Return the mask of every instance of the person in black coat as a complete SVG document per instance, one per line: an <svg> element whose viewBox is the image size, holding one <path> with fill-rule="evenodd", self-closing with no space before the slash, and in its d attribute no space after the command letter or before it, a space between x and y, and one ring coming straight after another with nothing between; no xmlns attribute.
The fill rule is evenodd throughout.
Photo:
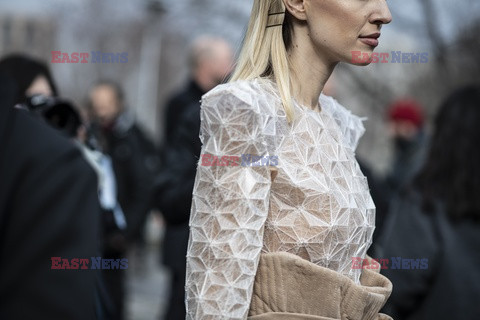
<svg viewBox="0 0 480 320"><path fill-rule="evenodd" d="M69 319L74 320L97 319L95 298L96 270L52 270L52 257L73 258L89 258L99 256L99 238L100 208L98 200L96 175L73 142L27 111L14 109L18 88L11 79L0 75L0 192L0 319L10 320L37 319Z"/></svg>
<svg viewBox="0 0 480 320"><path fill-rule="evenodd" d="M393 291L384 311L397 320L443 319L447 320L456 319L469 320L480 319L480 234L480 150L478 144L480 138L480 87L468 87L459 90L452 94L441 107L435 122L435 130L426 162L415 179L411 188L405 190L392 205L392 211L386 223L384 232L379 242L378 257L390 259L390 268L381 271L393 282ZM404 259L401 264L394 266L393 260Z"/></svg>
<svg viewBox="0 0 480 320"><path fill-rule="evenodd" d="M124 233L116 233L106 244L103 254L114 259L124 258L128 249L134 248L137 255L131 257L139 258L144 242L144 227L146 219L151 207L151 199L153 187L153 177L156 167L156 151L154 145L146 136L136 123L134 117L126 107L122 90L116 82L102 80L95 84L89 92L89 107L91 123L90 130L99 142L100 150L111 157L114 172L117 184L118 200L126 218L126 229ZM115 320L122 320L125 315L125 276L123 270L105 270L103 274L107 288L111 295L115 309Z"/></svg>
<svg viewBox="0 0 480 320"><path fill-rule="evenodd" d="M423 107L415 101L410 99L402 99L393 103L388 112L389 126L392 136L394 144L394 157L393 162L385 182L392 196L411 181L413 177L417 174L422 165L425 158L428 144L428 137L426 132Z"/></svg>
<svg viewBox="0 0 480 320"><path fill-rule="evenodd" d="M125 105L123 92L119 85L111 81L102 80L96 83L89 92L89 108L92 132L98 140L102 151L111 157L117 182L118 194L118 199L126 217L127 223L126 241L130 244L143 241L143 229L147 215L151 206L151 199L153 183L152 175L157 169L157 156L155 147L135 121L133 114L127 109Z"/></svg>
<svg viewBox="0 0 480 320"><path fill-rule="evenodd" d="M165 318L170 320L185 319L186 315L184 298L186 269L186 255L189 233L188 221L190 214L193 187L196 173L197 164L201 150L201 142L199 137L200 127L200 102L202 95L224 81L226 77L231 71L233 60L233 54L231 48L224 40L210 37L201 37L195 41L192 47L190 60L191 66L192 78L184 89L173 96L166 105L166 113L164 142L162 150L162 167L157 181L154 199L156 205L162 212L166 225L165 235L163 245L163 262L171 271L171 294Z"/></svg>

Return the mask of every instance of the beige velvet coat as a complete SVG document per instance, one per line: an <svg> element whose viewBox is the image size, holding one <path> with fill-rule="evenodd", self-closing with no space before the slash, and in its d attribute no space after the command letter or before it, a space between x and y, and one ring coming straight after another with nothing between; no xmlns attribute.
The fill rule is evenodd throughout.
<svg viewBox="0 0 480 320"><path fill-rule="evenodd" d="M377 269L363 269L360 279L360 284L356 284L349 278L329 269L318 266L294 255L286 253L270 253L261 255L260 261L255 281L253 294L248 319L255 320L301 320L388 320L392 318L379 312L391 294L392 284L388 279L379 273L379 264Z"/></svg>

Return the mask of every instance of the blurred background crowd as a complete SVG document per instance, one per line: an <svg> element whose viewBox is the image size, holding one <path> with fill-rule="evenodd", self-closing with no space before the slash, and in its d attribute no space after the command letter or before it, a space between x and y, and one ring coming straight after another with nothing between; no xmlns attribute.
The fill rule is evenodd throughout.
<svg viewBox="0 0 480 320"><path fill-rule="evenodd" d="M81 306L91 306L98 319L185 319L184 298L185 258L192 190L200 149L200 98L231 73L253 1L215 0L0 0L0 180L0 319L23 319L13 315L38 316L57 308L64 319L87 319L90 312ZM377 227L369 254L375 257L429 258L429 270L384 270L395 286L387 311L397 319L479 319L480 308L474 304L480 299L480 153L480 61L480 2L476 0L410 0L388 2L395 21L384 28L377 52L389 53L388 63L376 63L364 68L341 64L323 91L366 119L366 132L356 154L370 185L377 208ZM65 286L80 286L78 296L62 296L62 286L49 268L51 252L70 257L99 256L115 259L129 258L128 270L105 270L93 280L89 273L63 273ZM128 61L104 63L52 63L53 50L71 54L77 52L127 53ZM428 60L421 63L392 63L392 51L410 54L427 54ZM95 296L90 299L81 294L93 288ZM448 305L447 312L437 306Z"/></svg>

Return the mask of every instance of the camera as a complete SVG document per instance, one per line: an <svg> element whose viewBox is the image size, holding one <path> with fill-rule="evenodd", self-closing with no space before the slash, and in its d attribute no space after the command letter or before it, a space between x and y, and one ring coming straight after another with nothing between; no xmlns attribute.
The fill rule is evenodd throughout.
<svg viewBox="0 0 480 320"><path fill-rule="evenodd" d="M67 100L61 98L42 95L34 95L27 98L26 102L19 107L25 109L38 116L51 126L71 138L76 138L79 129L82 125L82 120L77 110L72 103Z"/></svg>

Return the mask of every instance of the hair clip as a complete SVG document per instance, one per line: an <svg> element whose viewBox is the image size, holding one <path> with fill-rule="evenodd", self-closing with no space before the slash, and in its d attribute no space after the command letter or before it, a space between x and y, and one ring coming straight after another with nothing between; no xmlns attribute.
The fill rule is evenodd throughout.
<svg viewBox="0 0 480 320"><path fill-rule="evenodd" d="M265 27L267 28L279 26L283 26L283 24L274 24L276 25L271 25Z"/></svg>
<svg viewBox="0 0 480 320"><path fill-rule="evenodd" d="M268 16L271 16L284 14L287 12L283 11L285 12L280 12L268 13ZM279 24L269 25L265 28L267 28L279 26L283 26L283 23Z"/></svg>

